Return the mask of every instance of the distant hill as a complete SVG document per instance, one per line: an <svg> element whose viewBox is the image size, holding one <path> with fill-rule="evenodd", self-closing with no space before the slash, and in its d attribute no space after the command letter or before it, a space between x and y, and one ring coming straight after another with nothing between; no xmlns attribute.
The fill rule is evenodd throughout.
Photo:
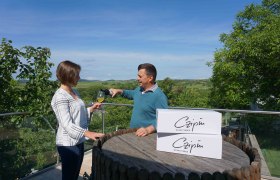
<svg viewBox="0 0 280 180"><path fill-rule="evenodd" d="M137 81L135 79L123 80L112 80L114 79L108 80L94 80L80 79L79 82L111 82L120 81L118 82L123 81L125 82L130 81Z"/></svg>
<svg viewBox="0 0 280 180"><path fill-rule="evenodd" d="M122 80L112 80L114 79L108 80L92 80L84 79L80 79L79 82L127 82L136 81L136 79ZM199 81L209 81L209 79L172 79L170 80L179 81L196 81L194 82ZM29 81L27 80L21 79L17 81L20 83L25 83ZM164 81L162 80L157 80L160 81Z"/></svg>
<svg viewBox="0 0 280 180"><path fill-rule="evenodd" d="M83 79L78 80L81 82L99 82L99 80L91 80Z"/></svg>

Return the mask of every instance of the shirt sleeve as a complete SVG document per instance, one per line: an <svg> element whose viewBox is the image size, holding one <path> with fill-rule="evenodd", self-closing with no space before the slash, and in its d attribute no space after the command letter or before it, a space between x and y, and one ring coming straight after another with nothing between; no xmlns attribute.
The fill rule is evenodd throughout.
<svg viewBox="0 0 280 180"><path fill-rule="evenodd" d="M128 99L133 100L135 90L123 90L122 96Z"/></svg>
<svg viewBox="0 0 280 180"><path fill-rule="evenodd" d="M61 96L57 96L55 101L52 106L59 124L59 126L63 126L62 127L67 133L71 138L75 139L79 139L83 137L86 130L75 124L74 125L74 120L71 115L70 110L70 106L69 101L65 96L64 98L62 94Z"/></svg>

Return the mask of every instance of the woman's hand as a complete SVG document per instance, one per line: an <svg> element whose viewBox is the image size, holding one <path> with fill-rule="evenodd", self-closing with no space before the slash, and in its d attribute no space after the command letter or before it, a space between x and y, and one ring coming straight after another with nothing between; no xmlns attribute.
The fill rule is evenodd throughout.
<svg viewBox="0 0 280 180"><path fill-rule="evenodd" d="M95 102L95 104L94 102L90 108L90 112L92 112L96 109L99 109L100 108L102 104L98 102Z"/></svg>
<svg viewBox="0 0 280 180"><path fill-rule="evenodd" d="M104 134L102 133L93 132L89 131L85 131L84 136L90 138L90 139L95 140L100 138L104 136Z"/></svg>

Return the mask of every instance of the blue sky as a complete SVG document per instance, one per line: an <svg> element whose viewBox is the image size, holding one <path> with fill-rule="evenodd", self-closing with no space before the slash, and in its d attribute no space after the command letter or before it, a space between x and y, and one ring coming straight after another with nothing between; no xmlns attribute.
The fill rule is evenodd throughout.
<svg viewBox="0 0 280 180"><path fill-rule="evenodd" d="M244 10L245 6L252 3L261 4L261 0L133 0L9 0L0 0L0 39L5 38L13 41L13 46L19 48L28 45L35 47L49 47L52 53L50 61L54 63L53 73L58 63L65 59L72 60L82 66L81 78L95 80L107 80L111 79L120 80L135 79L137 75L137 65L148 62L154 64L158 71L158 79L163 79L168 77L172 79L203 79L210 78L213 70L205 64L213 61L213 53L223 45L219 42L219 34L231 32L236 13Z"/></svg>

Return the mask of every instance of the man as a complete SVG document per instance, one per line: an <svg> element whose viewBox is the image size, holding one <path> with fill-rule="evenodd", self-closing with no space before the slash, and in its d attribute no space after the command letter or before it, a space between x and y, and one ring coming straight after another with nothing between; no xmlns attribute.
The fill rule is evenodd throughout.
<svg viewBox="0 0 280 180"><path fill-rule="evenodd" d="M138 75L137 80L140 86L133 90L111 89L110 90L112 97L120 93L123 97L134 100L134 106L130 123L130 128L140 128L136 132L136 136L145 136L152 133L156 131L157 122L156 121L156 109L163 109L168 108L168 104L166 95L162 91L158 86L156 82L157 71L154 65L147 63L138 65Z"/></svg>

